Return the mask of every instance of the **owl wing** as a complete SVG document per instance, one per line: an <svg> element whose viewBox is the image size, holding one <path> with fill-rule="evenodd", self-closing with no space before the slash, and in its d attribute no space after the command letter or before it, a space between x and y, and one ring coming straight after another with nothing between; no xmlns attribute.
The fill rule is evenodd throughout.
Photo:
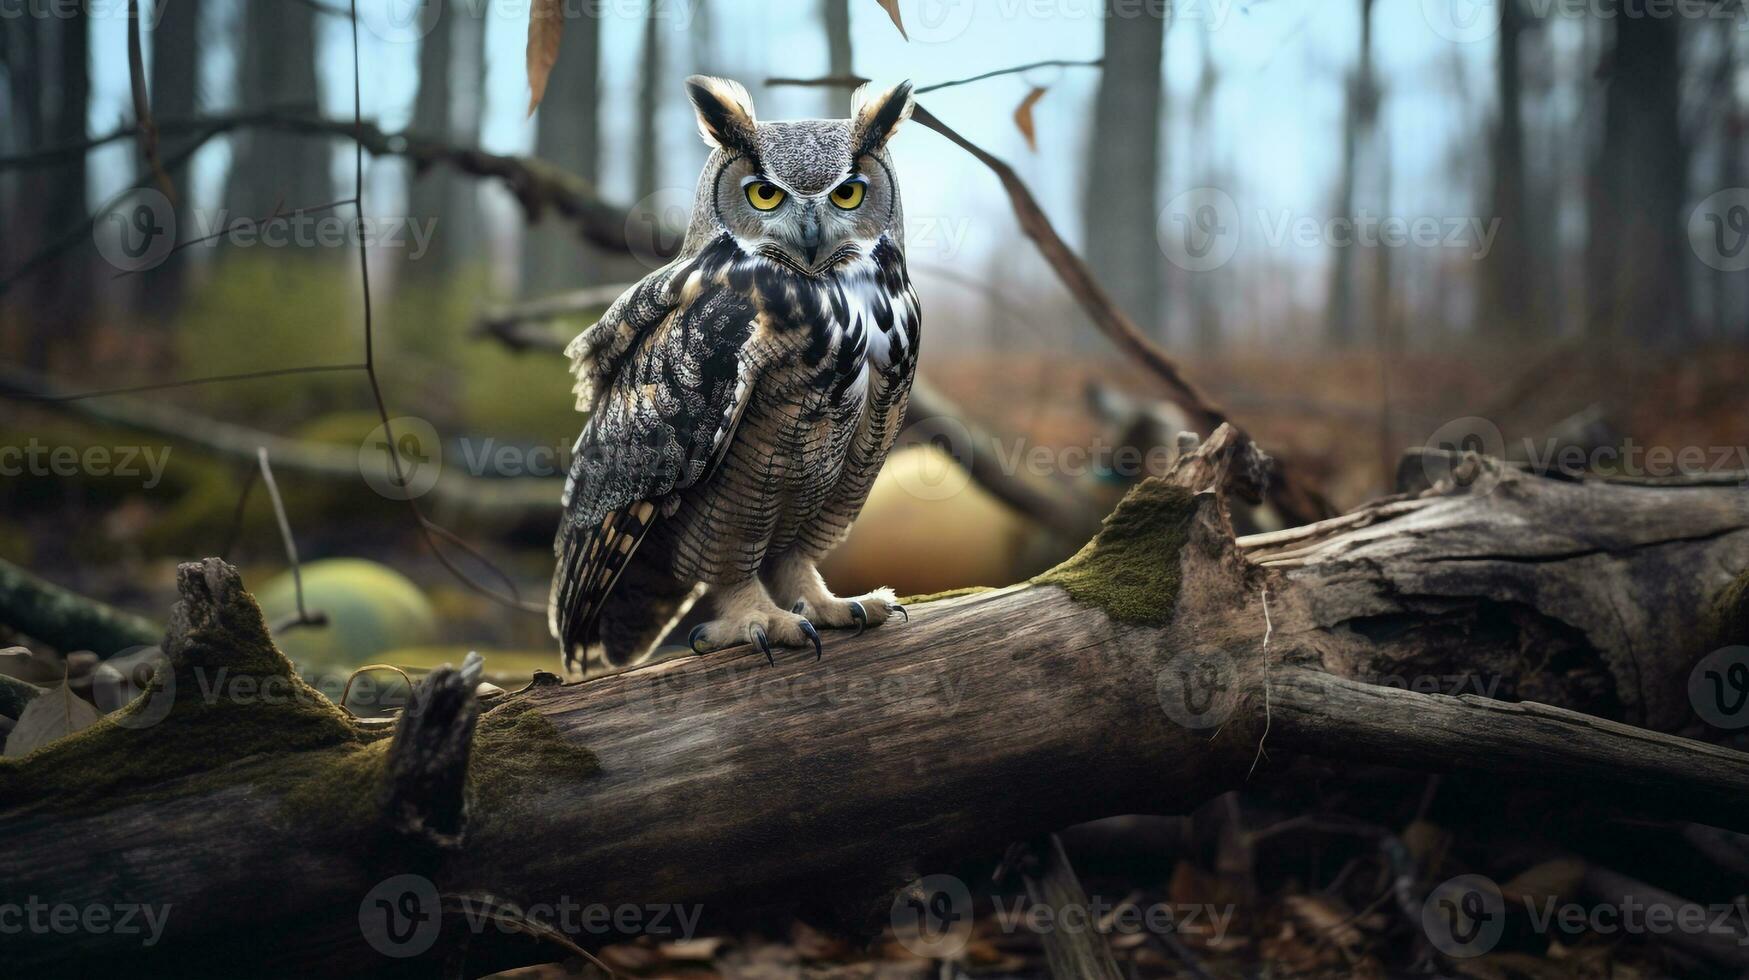
<svg viewBox="0 0 1749 980"><path fill-rule="evenodd" d="M754 338L756 310L749 298L721 286L707 284L680 304L666 285L645 289L658 273L630 291L572 346L579 366L579 401L587 397L593 412L576 445L563 502L565 511L555 543L557 562L549 606L549 624L570 663L591 640L597 615L635 550L661 515L663 499L706 478L723 456L754 389L762 364Z"/></svg>

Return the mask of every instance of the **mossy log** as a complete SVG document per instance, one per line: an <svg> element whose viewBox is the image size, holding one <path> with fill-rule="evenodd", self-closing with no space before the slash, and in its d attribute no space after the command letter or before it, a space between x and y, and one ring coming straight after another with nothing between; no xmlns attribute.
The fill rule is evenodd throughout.
<svg viewBox="0 0 1749 980"><path fill-rule="evenodd" d="M6 957L27 976L92 975L114 966L134 975L473 975L627 937L626 931L557 933L531 910L572 904L700 909L708 922L781 907L855 928L884 922L891 896L921 871L1113 813L1184 813L1219 792L1339 759L1556 785L1618 811L1749 830L1749 756L1670 733L1708 736L1683 697L1689 671L1718 638L1720 609L1749 560L1749 497L1734 489L1622 487L1542 479L1471 457L1425 494L1394 498L1310 528L1234 540L1222 502L1227 485L1264 478L1260 456L1224 426L1167 479L1127 499L1099 537L1060 574L1012 588L929 602L865 636L828 635L825 658L727 650L570 685L548 675L475 718L442 677L445 702L391 733L353 722L289 677L235 571L217 560L186 566L168 640L174 696L159 688L120 716L0 769L0 899L170 908L158 943L110 931L8 935ZM387 954L368 927L385 880L428 881L428 941ZM1402 678L1478 677L1500 700L1402 690ZM296 695L248 705L233 695L270 686ZM249 684L213 685L221 669Z"/></svg>
<svg viewBox="0 0 1749 980"><path fill-rule="evenodd" d="M106 658L126 648L155 645L163 635L160 627L144 619L48 582L4 560L0 560L0 624L67 652L91 650Z"/></svg>

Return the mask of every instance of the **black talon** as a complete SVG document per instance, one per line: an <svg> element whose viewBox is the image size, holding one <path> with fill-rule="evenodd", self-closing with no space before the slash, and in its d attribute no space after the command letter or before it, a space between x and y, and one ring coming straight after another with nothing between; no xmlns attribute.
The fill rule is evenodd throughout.
<svg viewBox="0 0 1749 980"><path fill-rule="evenodd" d="M769 639L764 630L757 626L753 626L753 631L756 643L767 657L769 666L775 664Z"/></svg>
<svg viewBox="0 0 1749 980"><path fill-rule="evenodd" d="M703 655L709 651L698 649L698 641L706 629L707 624L699 624L692 629L689 635L688 642L689 648L697 655Z"/></svg>
<svg viewBox="0 0 1749 980"><path fill-rule="evenodd" d="M804 600L797 600L793 605L790 610L793 614L799 615L803 613L806 604Z"/></svg>
<svg viewBox="0 0 1749 980"><path fill-rule="evenodd" d="M904 622L908 623L908 613L903 605L893 602L890 606L890 612L896 612L901 616Z"/></svg>
<svg viewBox="0 0 1749 980"><path fill-rule="evenodd" d="M802 631L808 638L812 640L816 650L816 663L821 659L822 651L822 643L818 631L810 621L803 619L799 625Z"/></svg>
<svg viewBox="0 0 1749 980"><path fill-rule="evenodd" d="M851 615L856 624L856 633L852 636L858 636L866 629L868 619L866 611L860 602L853 600L849 600Z"/></svg>

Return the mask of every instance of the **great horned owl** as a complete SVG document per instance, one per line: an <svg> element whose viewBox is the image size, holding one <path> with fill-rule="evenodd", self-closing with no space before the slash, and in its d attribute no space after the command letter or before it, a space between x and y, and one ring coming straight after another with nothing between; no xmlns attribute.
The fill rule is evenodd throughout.
<svg viewBox="0 0 1749 980"><path fill-rule="evenodd" d="M747 91L732 81L693 75L685 84L711 152L698 183L689 228L678 258L633 286L569 346L579 410L589 412L566 484L548 617L569 668L598 649L609 663L623 664L644 656L705 590L711 592L718 618L698 626L687 639L696 653L746 643L821 648L817 627L876 627L901 610L890 588L847 600L829 592L815 565L847 534L900 427L919 352L920 308L905 265L899 185L886 145L912 108L910 84L857 93L851 119L757 122Z"/></svg>

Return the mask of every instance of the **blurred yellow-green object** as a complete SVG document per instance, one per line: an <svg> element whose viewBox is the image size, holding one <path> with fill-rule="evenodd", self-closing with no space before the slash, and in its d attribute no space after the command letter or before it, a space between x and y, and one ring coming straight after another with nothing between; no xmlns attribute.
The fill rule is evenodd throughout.
<svg viewBox="0 0 1749 980"><path fill-rule="evenodd" d="M388 567L360 559L328 559L304 565L302 571L306 610L327 614L328 625L291 630L275 637L276 645L300 667L351 667L382 660L385 652L407 647L432 644L437 636L437 617L429 601L414 583ZM277 622L297 612L294 580L289 570L269 581L255 594L269 623Z"/></svg>

